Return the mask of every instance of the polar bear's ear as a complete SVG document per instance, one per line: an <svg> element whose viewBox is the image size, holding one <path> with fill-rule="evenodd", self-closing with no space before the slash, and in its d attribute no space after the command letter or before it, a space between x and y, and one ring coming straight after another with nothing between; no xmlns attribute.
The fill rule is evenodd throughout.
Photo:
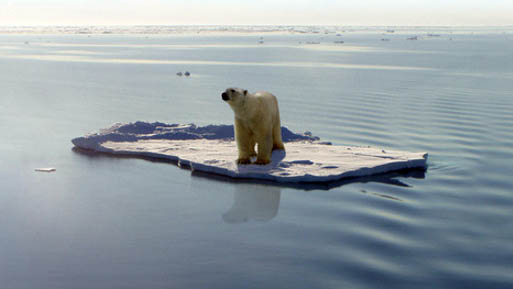
<svg viewBox="0 0 513 289"><path fill-rule="evenodd" d="M249 91L245 90L243 92L244 96L246 96L248 92Z"/></svg>

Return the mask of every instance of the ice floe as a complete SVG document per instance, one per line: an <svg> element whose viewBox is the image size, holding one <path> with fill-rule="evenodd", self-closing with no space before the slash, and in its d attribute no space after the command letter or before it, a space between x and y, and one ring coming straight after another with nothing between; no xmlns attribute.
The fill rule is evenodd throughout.
<svg viewBox="0 0 513 289"><path fill-rule="evenodd" d="M296 134L282 126L282 135L287 151L273 151L271 164L263 166L255 165L237 165L235 161L237 157L237 148L233 138L233 125L219 125L197 126L193 124L175 124L137 122L125 124L119 123L95 133L73 139L72 142L77 148L117 155L128 155L154 158L176 162L179 166L196 171L226 176L233 178L255 179L289 183L316 182L331 182L348 178L363 177L411 168L426 168L427 153L418 153L396 151L382 148L338 146L332 145L328 142L322 142L310 133Z"/></svg>
<svg viewBox="0 0 513 289"><path fill-rule="evenodd" d="M54 168L35 168L34 170L37 172L54 172L57 170Z"/></svg>

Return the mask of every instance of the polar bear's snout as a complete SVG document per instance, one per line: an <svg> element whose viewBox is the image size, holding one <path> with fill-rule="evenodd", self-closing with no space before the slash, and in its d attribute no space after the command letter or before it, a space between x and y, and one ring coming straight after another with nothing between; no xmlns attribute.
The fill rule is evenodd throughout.
<svg viewBox="0 0 513 289"><path fill-rule="evenodd" d="M225 92L222 93L222 98L224 101L228 101L229 99L229 97L227 93Z"/></svg>

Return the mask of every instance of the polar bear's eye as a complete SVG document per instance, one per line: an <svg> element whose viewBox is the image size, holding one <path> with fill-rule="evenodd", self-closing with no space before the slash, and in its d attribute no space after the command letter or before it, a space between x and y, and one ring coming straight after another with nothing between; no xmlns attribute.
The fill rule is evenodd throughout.
<svg viewBox="0 0 513 289"><path fill-rule="evenodd" d="M231 89L230 88L230 92L233 93L235 92L235 90Z"/></svg>

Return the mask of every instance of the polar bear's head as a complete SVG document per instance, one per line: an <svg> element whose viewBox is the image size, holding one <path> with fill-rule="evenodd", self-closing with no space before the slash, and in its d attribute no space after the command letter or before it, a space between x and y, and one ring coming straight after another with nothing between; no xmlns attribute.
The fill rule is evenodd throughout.
<svg viewBox="0 0 513 289"><path fill-rule="evenodd" d="M227 88L222 94L222 99L230 104L230 106L237 106L241 105L244 101L248 93L248 91L240 88Z"/></svg>

